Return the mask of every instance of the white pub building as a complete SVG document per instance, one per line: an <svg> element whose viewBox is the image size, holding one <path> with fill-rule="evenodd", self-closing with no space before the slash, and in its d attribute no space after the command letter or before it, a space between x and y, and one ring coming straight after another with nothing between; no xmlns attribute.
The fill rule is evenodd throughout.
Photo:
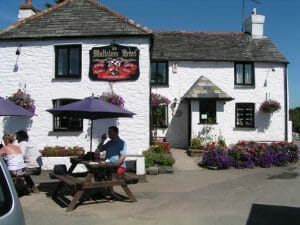
<svg viewBox="0 0 300 225"><path fill-rule="evenodd" d="M94 121L93 146L96 147L102 134L112 125L117 125L120 130L120 136L127 142L128 154L136 158L149 147L154 122L151 118L150 93L158 93L170 99L171 103L162 107L162 114L156 132L158 136L164 137L171 146L177 148L187 148L191 138L198 135L205 124L210 123L216 135L222 135L229 144L242 140L265 141L276 141L291 140L291 125L288 119L288 107L287 60L263 32L265 16L257 15L255 9L250 17L245 20L245 32L196 32L174 31L152 31L92 0L67 0L46 10L38 11L29 0L19 7L18 21L0 32L0 97L10 96L26 84L26 93L30 94L35 101L35 116L29 119L4 117L0 121L0 136L5 132L14 132L20 129L27 130L32 140L39 149L49 146L81 146L88 150L90 137L90 125L88 120L68 118L56 118L45 110L90 96L112 91L124 99L126 109L136 114L133 118L103 119ZM260 105L267 97L280 103L282 109L271 115L267 115L259 112Z"/></svg>

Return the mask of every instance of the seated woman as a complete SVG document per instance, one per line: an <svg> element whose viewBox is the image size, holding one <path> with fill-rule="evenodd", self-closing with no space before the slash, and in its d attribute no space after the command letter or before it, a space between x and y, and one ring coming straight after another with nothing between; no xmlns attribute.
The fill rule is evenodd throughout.
<svg viewBox="0 0 300 225"><path fill-rule="evenodd" d="M3 139L5 146L0 149L0 155L2 155L7 164L8 169L13 177L24 176L24 178L26 182L27 192L30 192L35 191L36 188L33 181L29 175L25 173L25 166L24 159L22 153L22 152L19 146L13 144L14 140L14 139L13 135L9 133L5 133L3 137Z"/></svg>
<svg viewBox="0 0 300 225"><path fill-rule="evenodd" d="M25 171L25 165L22 153L20 147L17 146L13 144L14 140L14 139L13 135L9 133L5 133L3 137L3 139L5 146L0 149L0 155L3 155L6 162L9 170L12 176L20 176L24 175Z"/></svg>

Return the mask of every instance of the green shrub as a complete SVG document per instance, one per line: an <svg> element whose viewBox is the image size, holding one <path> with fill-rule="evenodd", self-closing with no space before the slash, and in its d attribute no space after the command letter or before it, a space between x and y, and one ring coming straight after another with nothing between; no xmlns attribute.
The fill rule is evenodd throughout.
<svg viewBox="0 0 300 225"><path fill-rule="evenodd" d="M169 156L166 154L157 152L150 150L146 151L143 154L145 158L145 164L146 168L153 166L156 164L166 166L171 166L175 163L175 159L171 156Z"/></svg>
<svg viewBox="0 0 300 225"><path fill-rule="evenodd" d="M202 144L200 139L198 138L192 138L191 141L191 148L194 149L202 149Z"/></svg>
<svg viewBox="0 0 300 225"><path fill-rule="evenodd" d="M221 147L226 147L227 146L226 143L225 139L221 136L219 136L218 139L218 146Z"/></svg>

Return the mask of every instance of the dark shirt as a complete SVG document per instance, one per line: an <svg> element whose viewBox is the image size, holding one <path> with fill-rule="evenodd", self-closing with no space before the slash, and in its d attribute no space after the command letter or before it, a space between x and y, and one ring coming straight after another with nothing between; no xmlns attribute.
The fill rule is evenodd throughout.
<svg viewBox="0 0 300 225"><path fill-rule="evenodd" d="M124 141L118 137L116 140L111 140L107 142L107 143L102 146L102 149L106 151L106 159L108 159L113 163L117 163L117 160L118 162L120 156L125 156L126 154L126 145ZM125 162L123 162L122 166L125 167Z"/></svg>

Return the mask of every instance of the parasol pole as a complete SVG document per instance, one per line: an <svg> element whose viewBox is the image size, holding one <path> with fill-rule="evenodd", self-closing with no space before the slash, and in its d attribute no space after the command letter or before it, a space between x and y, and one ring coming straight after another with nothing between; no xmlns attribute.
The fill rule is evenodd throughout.
<svg viewBox="0 0 300 225"><path fill-rule="evenodd" d="M92 152L92 142L93 128L93 120L91 120L91 125L90 138L90 152Z"/></svg>

